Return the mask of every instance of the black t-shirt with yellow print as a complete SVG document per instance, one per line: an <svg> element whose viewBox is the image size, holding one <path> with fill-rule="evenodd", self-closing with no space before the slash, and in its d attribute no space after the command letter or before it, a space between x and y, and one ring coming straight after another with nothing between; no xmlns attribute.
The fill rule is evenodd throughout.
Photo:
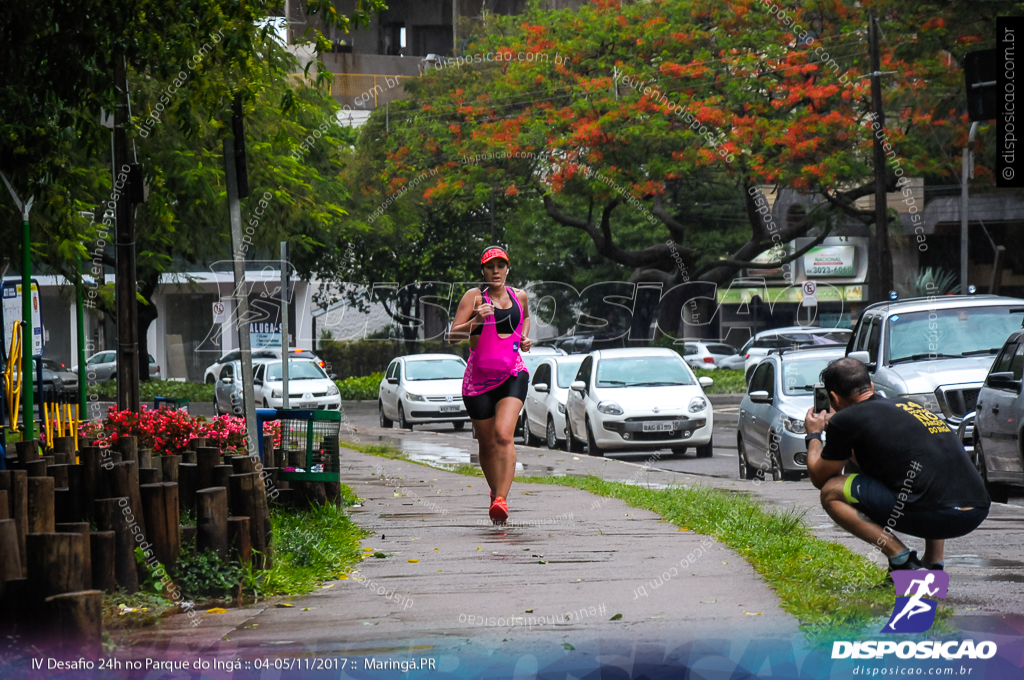
<svg viewBox="0 0 1024 680"><path fill-rule="evenodd" d="M826 430L826 444L821 454L823 459L842 462L854 456L863 473L885 484L896 495L905 493L909 510L926 510L959 507L989 507L990 500L980 476L971 462L958 437L943 420L915 402L904 399L887 400L876 394L868 399L845 409L831 418Z"/></svg>

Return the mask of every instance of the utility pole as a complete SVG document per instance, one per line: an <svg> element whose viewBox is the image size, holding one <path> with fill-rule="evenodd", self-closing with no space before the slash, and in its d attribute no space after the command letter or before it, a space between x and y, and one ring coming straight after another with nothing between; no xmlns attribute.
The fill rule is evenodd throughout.
<svg viewBox="0 0 1024 680"><path fill-rule="evenodd" d="M114 107L113 152L114 186L116 193L116 267L115 296L117 315L117 404L119 410L139 411L140 401L137 313L134 208L132 198L131 183L141 181L141 177L133 176L130 170L126 129L129 124L127 78L124 54L118 49L114 59L114 81L116 102Z"/></svg>
<svg viewBox="0 0 1024 680"><path fill-rule="evenodd" d="M961 198L960 212L961 222L960 245L960 294L964 295L968 294L968 271L969 197L968 192L969 178L973 178L974 173L973 152L975 136L979 125L979 121L974 121L971 125L967 144L962 151Z"/></svg>
<svg viewBox="0 0 1024 680"><path fill-rule="evenodd" d="M287 260L287 241L280 241L281 279L281 295L280 299L281 319L282 372L282 409L290 409L289 388L289 309L288 305L289 281L289 268Z"/></svg>
<svg viewBox="0 0 1024 680"><path fill-rule="evenodd" d="M882 140L884 136L885 122L881 85L879 38L876 12L872 11L870 15L869 38L872 106L875 122L879 127L876 131L873 127L873 141L875 184L875 236L871 246L871 257L869 261L870 283L869 299L874 302L885 300L893 287L893 276L892 257L889 243L885 156Z"/></svg>
<svg viewBox="0 0 1024 680"><path fill-rule="evenodd" d="M77 345L77 363L79 367L78 393L79 419L88 420L86 412L87 400L87 390L85 360L85 341L84 301L83 281L81 271L81 257L76 259L76 270L77 276L75 281L76 301Z"/></svg>
<svg viewBox="0 0 1024 680"><path fill-rule="evenodd" d="M249 456L258 456L257 441L257 426L253 388L253 370L249 327L250 319L247 290L245 280L244 250L242 248L242 229L240 211L238 173L236 165L235 139L233 135L224 138L224 157L233 257L234 284L236 307L236 320L241 361L243 406L245 417Z"/></svg>

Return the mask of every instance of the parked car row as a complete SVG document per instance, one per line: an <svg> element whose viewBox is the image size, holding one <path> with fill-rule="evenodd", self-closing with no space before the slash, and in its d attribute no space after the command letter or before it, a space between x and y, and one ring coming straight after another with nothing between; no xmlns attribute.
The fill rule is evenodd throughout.
<svg viewBox="0 0 1024 680"><path fill-rule="evenodd" d="M778 329L757 334L741 351L754 357L762 348L766 354L748 369L748 387L740 407L737 437L740 478L751 479L760 472L775 479L797 479L807 474L803 417L813 401L813 385L828 362L847 355L865 363L880 396L913 400L945 421L960 437L995 501L1006 501L1009 485L1024 485L1024 449L1022 443L1024 364L1024 300L987 295L918 298L873 304L863 311L853 331ZM847 345L814 345L822 340L833 342L846 335ZM796 341L780 348L764 347L782 341Z"/></svg>
<svg viewBox="0 0 1024 680"><path fill-rule="evenodd" d="M340 392L332 377L327 374L318 360L305 358L288 358L289 382L289 409L316 409L341 410ZM267 408L283 408L283 360L270 356L253 357L253 384L254 402L257 406ZM242 383L242 369L240 359L221 363L214 389L214 406L217 414L243 415Z"/></svg>
<svg viewBox="0 0 1024 680"><path fill-rule="evenodd" d="M530 372L530 382L522 416L524 442L531 445L544 441L551 449L564 446L573 451L600 455L612 451L639 451L669 448L678 456L693 447L698 457L712 456L713 412L703 388L714 382L708 377L698 379L676 351L665 348L632 348L597 350L585 355L570 355L556 348L539 348L523 355ZM378 405L381 427L391 427L395 421L405 430L419 423L450 422L459 430L470 420L461 396L462 378L467 364L461 357L442 354L402 356L392 361L380 385Z"/></svg>

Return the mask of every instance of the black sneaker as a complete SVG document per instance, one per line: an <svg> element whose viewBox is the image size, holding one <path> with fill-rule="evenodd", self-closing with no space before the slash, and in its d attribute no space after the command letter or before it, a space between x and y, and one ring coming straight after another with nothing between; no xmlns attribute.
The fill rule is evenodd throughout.
<svg viewBox="0 0 1024 680"><path fill-rule="evenodd" d="M916 551L911 551L906 561L902 565L896 566L889 565L888 570L889 573L899 570L917 570L924 569L924 566L918 558Z"/></svg>
<svg viewBox="0 0 1024 680"><path fill-rule="evenodd" d="M944 571L944 565L937 563L922 563L922 568L924 569L931 570Z"/></svg>

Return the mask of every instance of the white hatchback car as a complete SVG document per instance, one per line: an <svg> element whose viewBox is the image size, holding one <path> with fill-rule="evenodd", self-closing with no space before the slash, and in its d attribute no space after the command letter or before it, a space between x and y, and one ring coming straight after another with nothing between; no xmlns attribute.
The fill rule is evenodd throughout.
<svg viewBox="0 0 1024 680"><path fill-rule="evenodd" d="M337 386L316 361L290 359L288 363L289 377L289 408L294 409L317 409L340 410L341 404L340 392ZM264 407L273 408L282 408L283 399L282 368L282 360L265 362L254 366L253 382L254 386L254 401Z"/></svg>
<svg viewBox="0 0 1024 680"><path fill-rule="evenodd" d="M467 364L460 356L449 354L424 354L399 357L391 362L379 387L379 418L381 427L390 428L397 421L401 429L411 429L415 423L441 422L451 422L456 430L462 430L470 419L462 398L462 381Z"/></svg>
<svg viewBox="0 0 1024 680"><path fill-rule="evenodd" d="M564 443L566 403L570 387L586 355L544 356L531 373L531 379L524 407L524 426L523 433L524 443L531 446L543 440L549 449L557 449Z"/></svg>
<svg viewBox="0 0 1024 680"><path fill-rule="evenodd" d="M688 447L695 447L697 457L712 457L713 408L703 389L713 383L712 379L703 376L699 381L677 352L668 348L624 348L594 351L585 357L570 388L567 404L567 438L570 451L581 453L586 443L589 454L598 456L610 451L671 449L674 455L682 455Z"/></svg>

